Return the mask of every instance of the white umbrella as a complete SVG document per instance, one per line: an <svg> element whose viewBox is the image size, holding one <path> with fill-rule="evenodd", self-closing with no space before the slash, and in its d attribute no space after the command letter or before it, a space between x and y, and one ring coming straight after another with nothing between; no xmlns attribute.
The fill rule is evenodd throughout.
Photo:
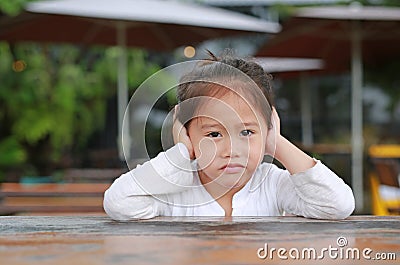
<svg viewBox="0 0 400 265"><path fill-rule="evenodd" d="M252 32L265 33L277 33L280 29L279 25L241 14L221 9L174 1L144 0L55 0L51 1L42 1L29 3L25 8L26 12L17 17L0 19L0 40L7 40L11 42L21 41L66 42L92 44L119 45L120 53L118 64L118 119L119 137L122 137L122 122L128 101L126 46L134 46L160 50L166 50L185 45L194 44L209 39ZM125 138L118 141L120 158L124 159L122 146L130 146L130 139ZM125 152L126 159L129 159L129 152Z"/></svg>

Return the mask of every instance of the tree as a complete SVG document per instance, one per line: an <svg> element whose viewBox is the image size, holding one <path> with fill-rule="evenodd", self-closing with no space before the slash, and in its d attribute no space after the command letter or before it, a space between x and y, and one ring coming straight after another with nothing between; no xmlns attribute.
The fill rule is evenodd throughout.
<svg viewBox="0 0 400 265"><path fill-rule="evenodd" d="M24 5L28 2L33 1L31 0L12 0L14 1L6 0L0 0L0 13L4 13L8 15L17 15L22 9Z"/></svg>
<svg viewBox="0 0 400 265"><path fill-rule="evenodd" d="M32 168L36 174L49 175L65 153L82 150L91 135L98 130L103 129L106 103L106 99L116 93L116 48L100 49L82 49L78 47L69 45L56 45L22 44L11 46L6 43L0 43L0 74L1 78L0 101L0 160L0 166L12 166L24 164L26 169ZM140 50L130 50L128 55L132 63L129 84L132 89L159 68L154 64L146 62L146 53Z"/></svg>
<svg viewBox="0 0 400 265"><path fill-rule="evenodd" d="M64 154L78 152L84 148L88 140L96 131L104 129L104 121L107 98L116 94L117 58L118 48L92 48L69 45L57 45L26 43L12 45L0 43L0 173L8 168L17 167L23 171L31 171L35 174L48 175L61 160ZM129 89L134 89L146 78L160 68L156 64L147 61L147 53L138 49L130 49L127 54L129 63ZM0 15L17 15L25 4L33 0L0 0Z"/></svg>

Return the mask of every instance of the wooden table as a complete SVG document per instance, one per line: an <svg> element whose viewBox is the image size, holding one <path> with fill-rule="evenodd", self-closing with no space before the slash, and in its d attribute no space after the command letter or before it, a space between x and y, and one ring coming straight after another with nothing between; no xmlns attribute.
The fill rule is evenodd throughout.
<svg viewBox="0 0 400 265"><path fill-rule="evenodd" d="M346 220L338 221L314 220L297 217L237 217L233 218L207 217L164 217L143 221L115 222L104 216L55 216L51 217L29 216L0 217L0 264L31 264L50 265L59 264L80 264L85 265L96 264L127 264L131 265L148 264L310 264L399 264L400 256L400 217L352 216ZM377 256L391 260L373 260Z"/></svg>

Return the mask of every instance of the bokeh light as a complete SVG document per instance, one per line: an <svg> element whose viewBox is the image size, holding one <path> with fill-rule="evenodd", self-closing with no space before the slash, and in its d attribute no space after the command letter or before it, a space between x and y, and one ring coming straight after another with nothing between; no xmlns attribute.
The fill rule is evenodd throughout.
<svg viewBox="0 0 400 265"><path fill-rule="evenodd" d="M195 55L196 51L194 47L192 46L186 46L184 49L184 56L188 58L193 58Z"/></svg>
<svg viewBox="0 0 400 265"><path fill-rule="evenodd" d="M16 72L21 72L25 70L26 66L27 66L25 61L23 60L16 60L18 61L14 61L12 65L12 69Z"/></svg>

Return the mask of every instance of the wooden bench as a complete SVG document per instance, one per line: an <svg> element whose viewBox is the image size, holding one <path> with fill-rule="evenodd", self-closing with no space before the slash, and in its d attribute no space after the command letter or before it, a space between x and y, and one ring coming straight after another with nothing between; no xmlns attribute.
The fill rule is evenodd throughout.
<svg viewBox="0 0 400 265"><path fill-rule="evenodd" d="M111 185L106 183L65 183L57 184L53 183L45 184L31 184L9 183L3 183L0 187L0 214L5 215L10 215L22 213L41 213L45 214L58 213L103 213L102 202L104 191Z"/></svg>
<svg viewBox="0 0 400 265"><path fill-rule="evenodd" d="M104 214L102 203L105 190L110 186L113 180L127 170L123 169L109 169L105 170L99 169L70 169L65 171L64 176L65 183L40 183L36 184L8 183L4 183L0 184L0 215L32 214L39 215L64 214Z"/></svg>
<svg viewBox="0 0 400 265"><path fill-rule="evenodd" d="M110 183L122 174L128 171L128 169L122 168L111 169L111 168L106 169L84 168L71 168L64 170L63 179L65 182L74 183Z"/></svg>

